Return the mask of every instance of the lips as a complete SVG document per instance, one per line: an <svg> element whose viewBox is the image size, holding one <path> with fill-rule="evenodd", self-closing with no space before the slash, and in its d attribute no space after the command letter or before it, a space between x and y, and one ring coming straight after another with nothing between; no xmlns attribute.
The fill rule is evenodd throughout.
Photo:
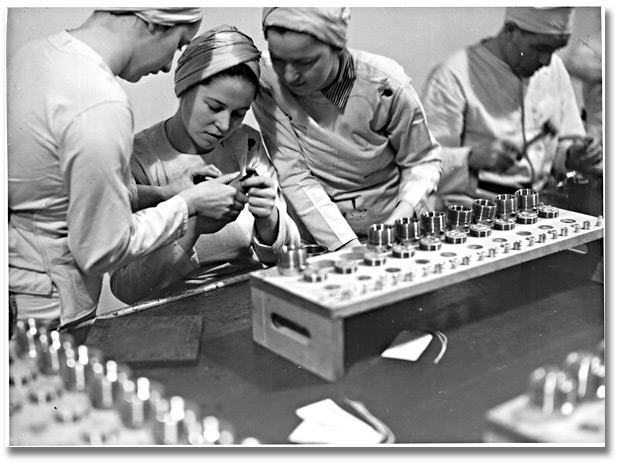
<svg viewBox="0 0 620 462"><path fill-rule="evenodd" d="M300 88L304 86L304 83L288 83L288 86L291 88Z"/></svg>

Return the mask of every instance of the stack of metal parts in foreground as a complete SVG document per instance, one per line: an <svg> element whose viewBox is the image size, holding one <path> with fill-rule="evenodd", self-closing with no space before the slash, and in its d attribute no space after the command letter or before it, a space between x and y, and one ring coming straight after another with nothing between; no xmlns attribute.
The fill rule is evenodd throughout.
<svg viewBox="0 0 620 462"><path fill-rule="evenodd" d="M240 442L235 441L235 432L231 424L214 416L202 416L197 406L179 396L167 397L163 386L144 377L133 377L130 367L105 358L101 351L84 345L76 345L71 336L38 326L34 319L17 322L16 331L9 344L9 445L14 446L138 445L208 445L247 444L256 442L250 438Z"/></svg>
<svg viewBox="0 0 620 462"><path fill-rule="evenodd" d="M582 443L605 443L605 371L604 342L600 342L597 352L577 351L569 353L561 365L549 365L537 368L530 374L528 389L526 393L490 410L487 414L487 431L484 438L488 442Z"/></svg>

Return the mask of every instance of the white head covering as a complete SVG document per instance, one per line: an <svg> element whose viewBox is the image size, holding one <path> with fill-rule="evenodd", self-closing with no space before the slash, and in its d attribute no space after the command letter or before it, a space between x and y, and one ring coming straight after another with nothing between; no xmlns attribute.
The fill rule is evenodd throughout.
<svg viewBox="0 0 620 462"><path fill-rule="evenodd" d="M263 31L270 26L274 26L281 27L296 32L305 33L313 36L319 40L339 48L345 48L347 41L347 31L350 18L350 9L347 7L329 7L313 8L309 7L305 8L297 7L269 7L263 9L262 25Z"/></svg>
<svg viewBox="0 0 620 462"><path fill-rule="evenodd" d="M519 28L529 32L553 35L570 35L572 32L574 16L574 7L509 7L506 9L505 22L514 22Z"/></svg>
<svg viewBox="0 0 620 462"><path fill-rule="evenodd" d="M115 7L117 8L96 8L95 11L103 11L115 14L134 14L145 21L154 24L165 26L172 26L182 24L186 24L198 22L202 19L201 8L179 7L169 7L157 9L149 8Z"/></svg>

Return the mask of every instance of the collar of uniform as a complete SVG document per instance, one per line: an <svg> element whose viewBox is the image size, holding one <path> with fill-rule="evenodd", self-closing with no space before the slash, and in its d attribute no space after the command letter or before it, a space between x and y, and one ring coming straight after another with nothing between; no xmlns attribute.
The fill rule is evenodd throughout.
<svg viewBox="0 0 620 462"><path fill-rule="evenodd" d="M356 76L352 56L346 48L340 59L340 69L337 77L334 82L325 89L321 90L322 94L332 102L340 109L344 108L352 89Z"/></svg>

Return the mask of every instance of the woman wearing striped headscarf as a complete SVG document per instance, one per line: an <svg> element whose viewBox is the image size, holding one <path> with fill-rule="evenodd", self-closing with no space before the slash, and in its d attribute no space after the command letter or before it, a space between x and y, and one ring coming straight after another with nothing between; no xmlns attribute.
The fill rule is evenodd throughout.
<svg viewBox="0 0 620 462"><path fill-rule="evenodd" d="M286 212L286 206L280 195L276 174L266 153L259 133L242 122L256 95L258 88L260 53L249 37L231 26L222 25L197 36L188 46L180 58L175 73L175 93L179 99L178 109L172 117L136 134L131 165L136 184L131 198L135 209L151 206L198 182L237 172L241 178L252 172L256 175L217 186L224 192L228 188L236 188L247 196L248 204L236 219L220 220L194 219L190 221L186 235L150 256L123 268L111 275L111 291L123 302L132 303L150 296L166 288L171 292L189 284L202 283L226 275L258 268L263 264L275 264L277 252L285 244L297 244L299 240L297 228ZM220 195L215 193L211 196L215 207L220 200Z"/></svg>

